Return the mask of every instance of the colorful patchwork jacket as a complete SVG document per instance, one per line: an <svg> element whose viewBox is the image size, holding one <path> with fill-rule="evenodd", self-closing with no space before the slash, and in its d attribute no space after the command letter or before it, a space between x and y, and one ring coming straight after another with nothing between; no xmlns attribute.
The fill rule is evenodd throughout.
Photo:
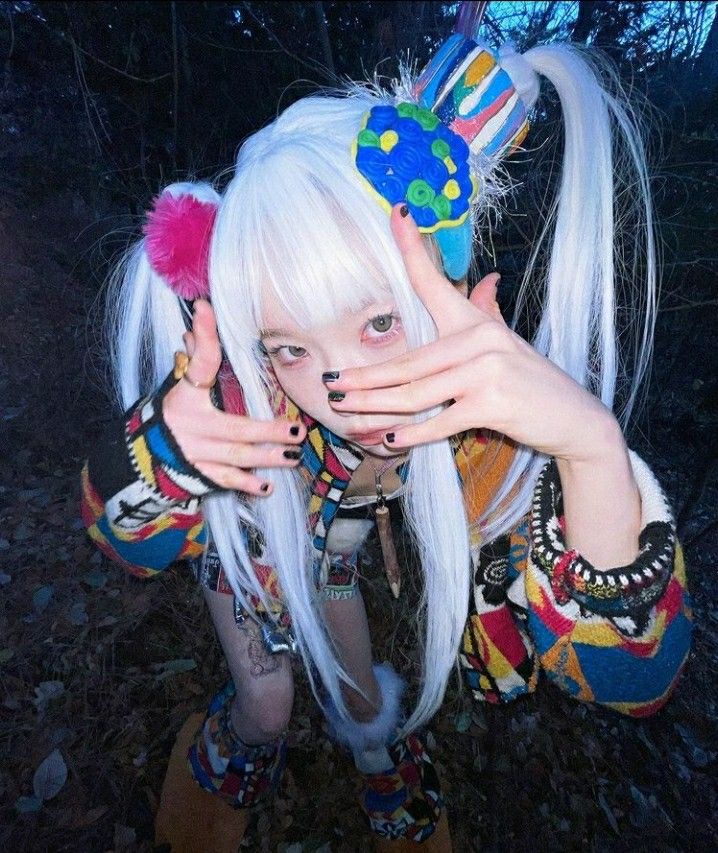
<svg viewBox="0 0 718 853"><path fill-rule="evenodd" d="M683 557L668 503L655 477L638 456L631 452L631 462L642 500L642 524L638 556L632 565L599 571L564 544L561 490L556 464L549 462L537 482L531 512L508 534L485 544L475 524L472 529L474 591L460 651L460 661L468 686L477 700L495 704L507 702L535 690L541 668L552 682L578 700L598 703L634 717L652 715L668 700L688 657L693 622ZM97 444L82 473L83 518L91 537L107 555L138 577L151 577L177 561L201 558L208 540L200 500L215 487L187 463L161 417L161 400L174 381L170 376L156 394L138 402ZM309 484L308 518L318 565L326 555L327 535L362 453L298 410L278 391L272 405L278 416L300 417L308 429L300 469ZM468 519L477 519L506 473L514 452L511 444L476 430L455 440L455 460L463 485ZM221 373L216 403L231 413L244 413L240 388L227 366ZM291 615L283 611L278 581L271 567L256 559L255 569L264 589L270 594L285 627L291 624Z"/></svg>

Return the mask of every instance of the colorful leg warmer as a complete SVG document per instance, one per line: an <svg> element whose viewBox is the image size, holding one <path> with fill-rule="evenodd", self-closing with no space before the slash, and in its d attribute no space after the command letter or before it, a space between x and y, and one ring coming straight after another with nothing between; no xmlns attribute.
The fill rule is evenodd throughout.
<svg viewBox="0 0 718 853"><path fill-rule="evenodd" d="M401 698L405 684L388 663L372 667L381 691L382 706L378 715L369 724L342 719L331 702L325 709L333 739L351 749L356 763L366 782L359 805L367 818L371 829L381 837L391 839L405 838L414 841L423 841L433 833L439 820L443 804L437 774L420 738L416 733L396 740L396 731L400 721Z"/></svg>
<svg viewBox="0 0 718 853"><path fill-rule="evenodd" d="M413 733L388 746L388 750L393 766L381 773L365 774L365 787L360 804L372 830L383 838L392 839L404 838L417 842L425 841L433 834L440 818L443 803L438 776L419 734Z"/></svg>
<svg viewBox="0 0 718 853"><path fill-rule="evenodd" d="M188 751L188 764L193 775L202 788L221 797L235 808L250 808L278 787L286 759L286 738L283 736L267 744L252 746L244 744L235 732L231 722L231 704L236 692L232 680L211 701L205 719Z"/></svg>

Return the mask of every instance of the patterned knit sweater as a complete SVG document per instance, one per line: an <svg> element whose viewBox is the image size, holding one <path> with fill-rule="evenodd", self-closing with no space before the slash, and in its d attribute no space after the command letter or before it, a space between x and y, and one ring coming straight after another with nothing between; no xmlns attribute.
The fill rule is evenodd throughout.
<svg viewBox="0 0 718 853"><path fill-rule="evenodd" d="M643 504L638 556L633 564L601 571L564 545L560 481L554 461L547 464L537 482L531 512L504 537L483 543L477 521L504 477L515 452L511 443L474 430L459 437L455 444L455 462L462 481L467 515L471 525L474 589L459 656L466 682L476 699L496 705L535 691L541 668L553 683L578 700L598 703L635 717L653 714L667 701L687 660L690 647L692 616L683 557L668 502L648 466L633 452L629 453ZM187 463L161 417L161 400L173 383L171 376L156 394L140 401L100 439L82 471L82 515L90 536L107 555L138 577L151 577L177 561L201 558L208 540L201 499L215 487ZM309 485L308 517L317 568L327 561L327 538L354 470L364 455L299 410L278 390L272 402L276 415L302 419L308 429L299 469ZM285 611L275 572L258 557L254 564L258 579L273 601L281 623L289 629L292 615ZM215 401L230 413L245 414L241 390L227 365L220 373L221 396Z"/></svg>

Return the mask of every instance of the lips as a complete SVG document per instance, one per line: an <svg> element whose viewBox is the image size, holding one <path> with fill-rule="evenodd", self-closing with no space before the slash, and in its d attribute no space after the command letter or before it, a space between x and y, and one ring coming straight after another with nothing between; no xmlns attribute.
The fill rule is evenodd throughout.
<svg viewBox="0 0 718 853"><path fill-rule="evenodd" d="M381 429L368 432L361 433L349 432L346 436L356 443L365 445L382 444L383 442L383 436L395 428L392 426L388 426Z"/></svg>

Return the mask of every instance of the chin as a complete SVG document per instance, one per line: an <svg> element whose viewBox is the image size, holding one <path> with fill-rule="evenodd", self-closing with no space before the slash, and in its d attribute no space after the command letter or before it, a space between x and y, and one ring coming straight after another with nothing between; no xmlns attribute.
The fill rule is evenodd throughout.
<svg viewBox="0 0 718 853"><path fill-rule="evenodd" d="M380 457L388 458L392 456L397 456L402 455L406 452L406 448L396 449L390 448L382 444L367 446L362 445L352 442L348 439L353 445L361 449L365 454Z"/></svg>

